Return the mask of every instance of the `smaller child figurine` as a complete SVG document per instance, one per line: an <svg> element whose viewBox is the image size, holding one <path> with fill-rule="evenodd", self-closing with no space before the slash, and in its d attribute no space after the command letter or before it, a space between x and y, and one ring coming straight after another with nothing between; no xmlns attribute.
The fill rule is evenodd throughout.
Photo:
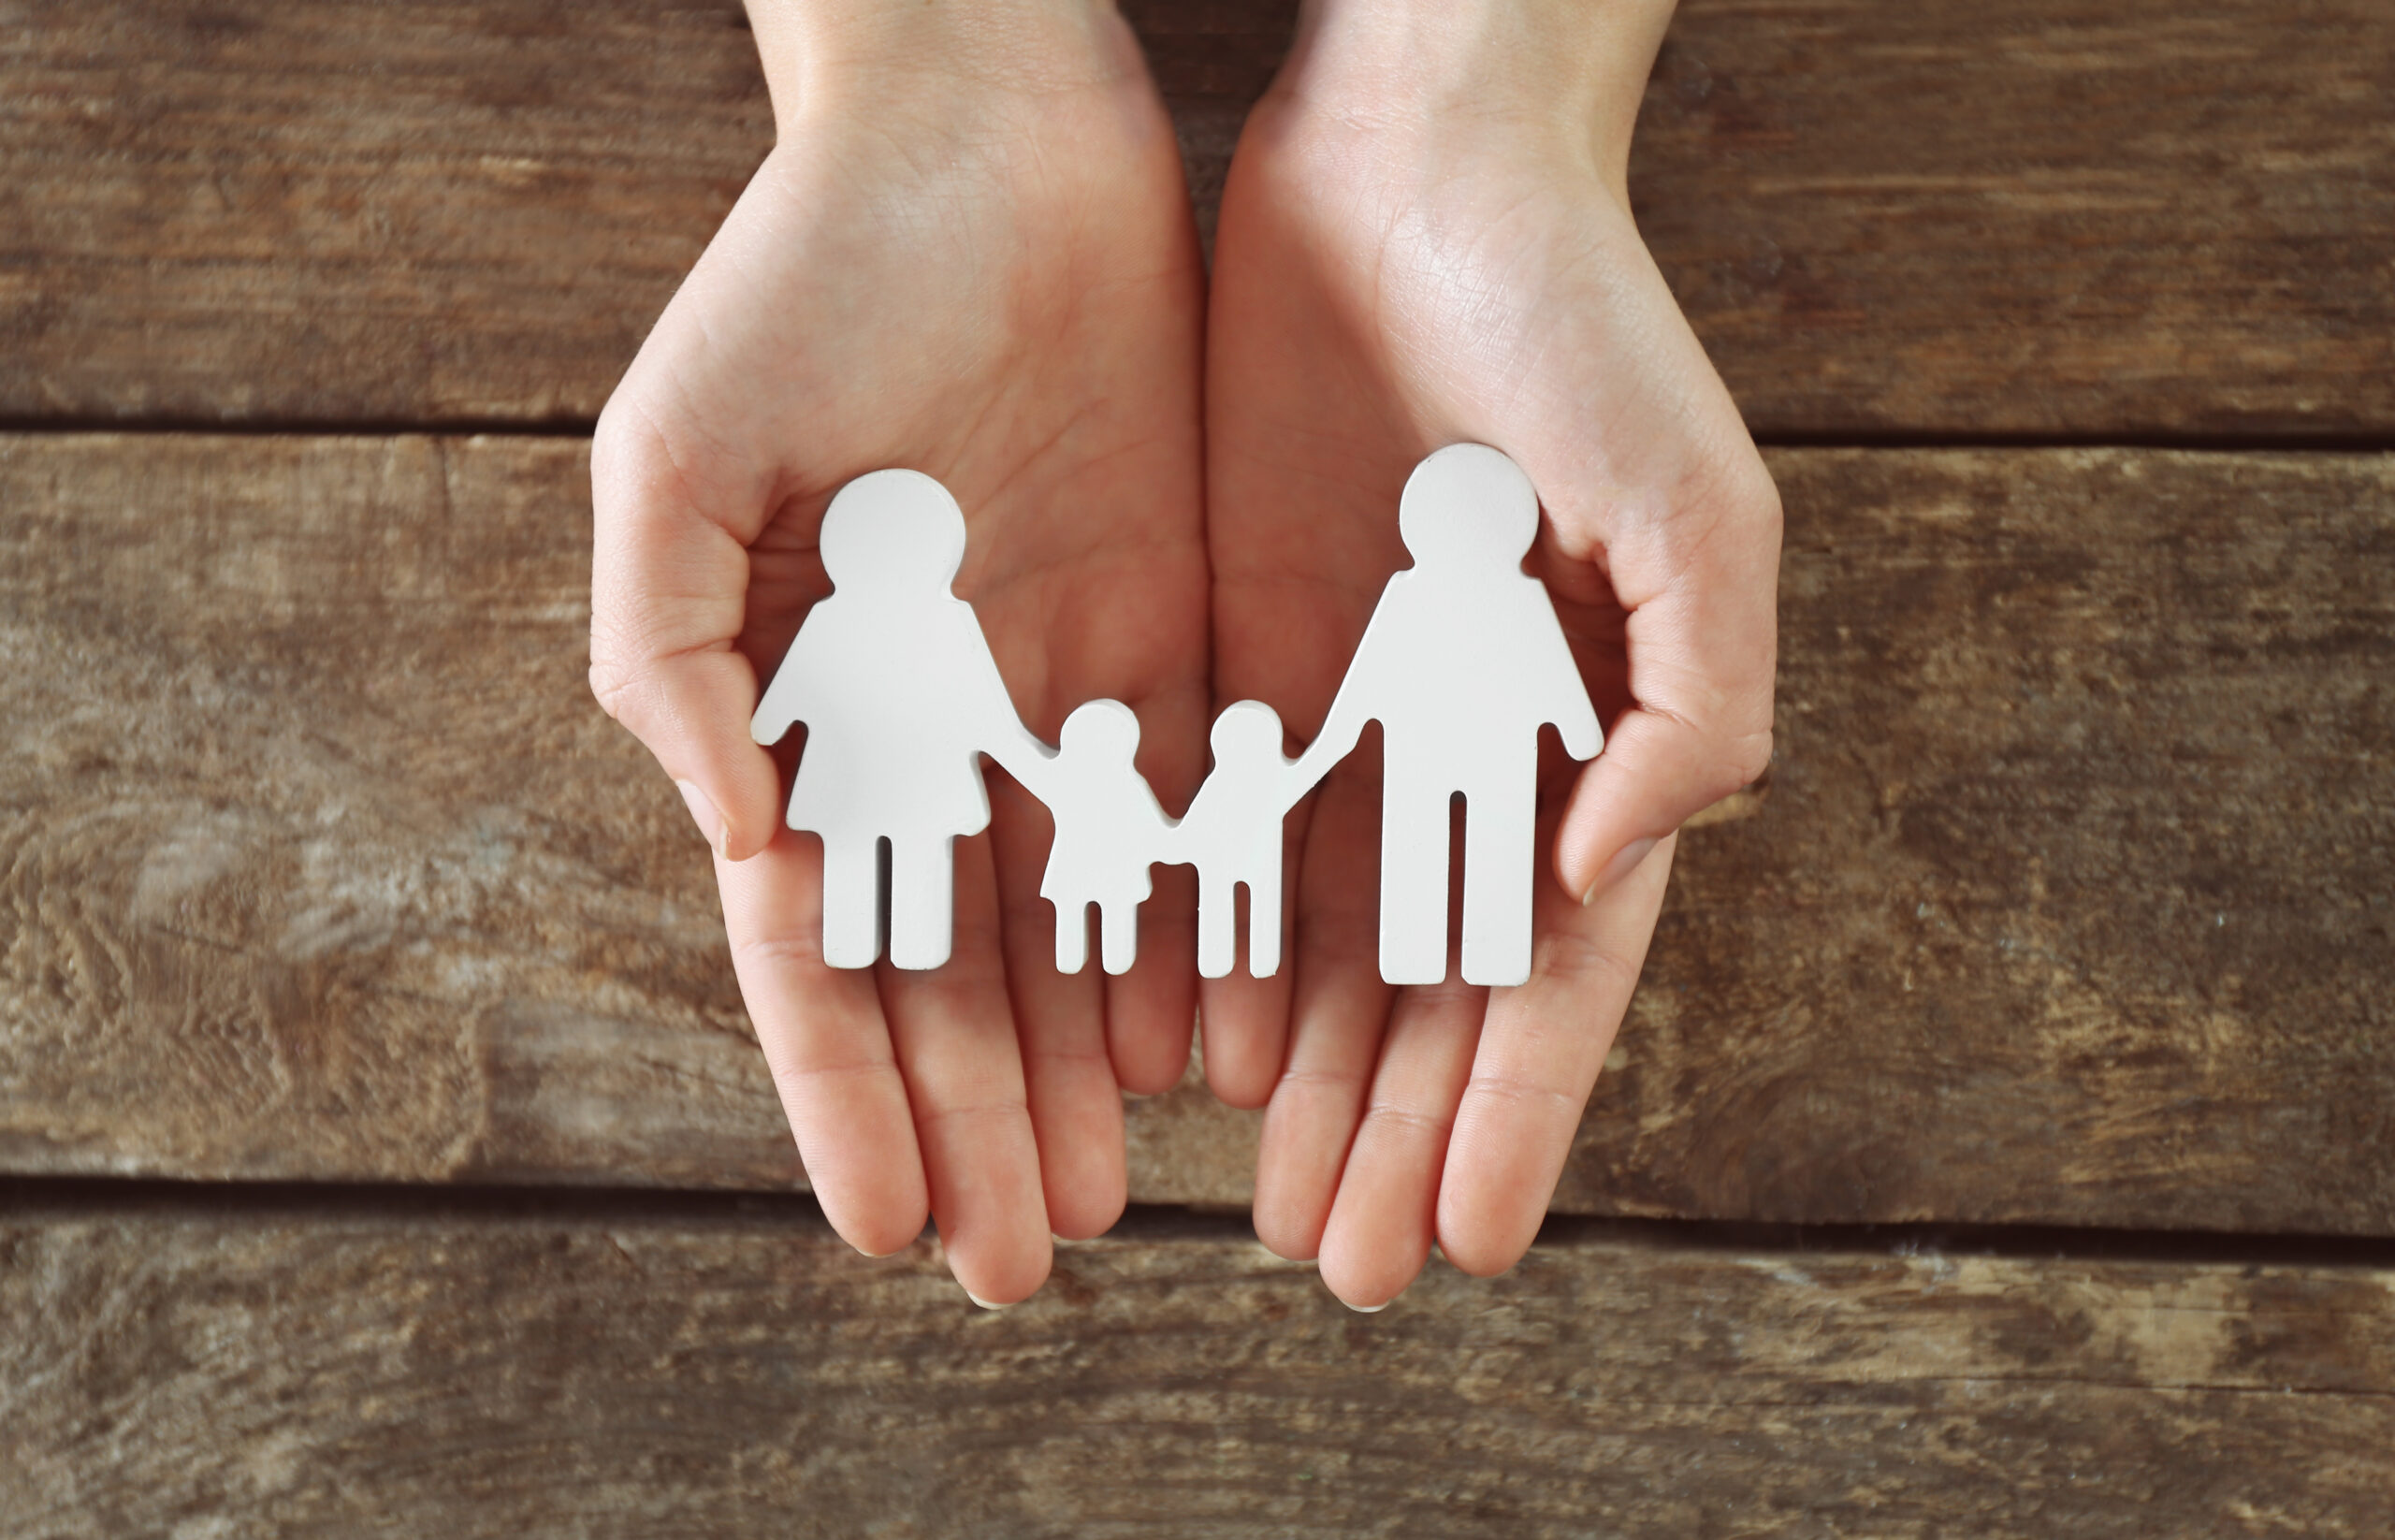
<svg viewBox="0 0 2395 1540"><path fill-rule="evenodd" d="M1056 908L1056 967L1062 974L1079 973L1088 960L1088 907L1098 907L1103 966L1110 975L1126 973L1136 958L1138 908L1153 892L1150 865L1165 857L1173 826L1134 763L1140 727L1133 712L1118 701L1100 699L1078 706L1063 723L1059 752L1037 772L1041 783L1030 788L1053 812L1055 832L1040 891Z"/></svg>
<svg viewBox="0 0 2395 1540"><path fill-rule="evenodd" d="M1270 977L1280 964L1284 817L1321 775L1311 765L1288 760L1282 754L1283 728L1276 712L1265 703L1250 700L1232 704L1214 720L1210 738L1214 764L1176 831L1177 860L1197 866L1199 881L1198 965L1201 977L1217 980L1231 973L1236 947L1235 888L1243 883L1249 890L1248 966L1251 977Z"/></svg>

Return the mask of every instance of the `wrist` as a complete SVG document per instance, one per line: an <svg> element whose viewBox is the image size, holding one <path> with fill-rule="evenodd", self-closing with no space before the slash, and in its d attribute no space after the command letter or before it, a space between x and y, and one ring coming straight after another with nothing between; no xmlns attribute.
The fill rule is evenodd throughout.
<svg viewBox="0 0 2395 1540"><path fill-rule="evenodd" d="M1458 120L1560 138L1592 155L1604 178L1618 183L1626 171L1631 136L1648 75L1674 7L1674 0L1304 0L1297 41L1274 90L1302 105L1377 126L1448 130Z"/></svg>
<svg viewBox="0 0 2395 1540"><path fill-rule="evenodd" d="M1028 95L1119 84L1144 68L1136 44L1110 0L745 0L779 130L787 131L798 113L849 103L949 97L961 91Z"/></svg>

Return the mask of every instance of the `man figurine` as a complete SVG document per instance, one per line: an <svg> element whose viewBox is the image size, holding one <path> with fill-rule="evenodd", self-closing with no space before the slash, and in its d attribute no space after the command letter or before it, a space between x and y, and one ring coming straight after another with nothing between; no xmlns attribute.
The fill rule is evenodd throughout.
<svg viewBox="0 0 2395 1540"><path fill-rule="evenodd" d="M1539 731L1551 722L1574 759L1592 758L1602 747L1602 730L1545 588L1520 566L1540 528L1537 496L1526 474L1506 455L1481 444L1459 444L1435 452L1415 468L1400 501L1400 532L1416 564L1389 579L1318 736L1297 763L1301 784L1310 785L1354 748L1369 719L1383 725L1380 972L1392 984L1431 984L1445 980L1450 803L1459 792L1466 802L1461 977L1473 984L1518 984L1530 978L1536 859L1534 829Z"/></svg>

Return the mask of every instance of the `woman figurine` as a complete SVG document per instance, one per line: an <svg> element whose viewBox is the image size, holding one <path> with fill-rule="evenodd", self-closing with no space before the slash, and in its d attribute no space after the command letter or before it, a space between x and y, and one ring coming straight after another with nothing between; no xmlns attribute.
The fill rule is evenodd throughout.
<svg viewBox="0 0 2395 1540"><path fill-rule="evenodd" d="M950 590L967 541L959 505L935 479L912 471L887 470L862 476L838 491L824 514L819 546L835 591L812 607L752 719L752 737L768 746L803 721L808 733L787 809L788 826L823 838L823 956L834 967L868 967L881 952L881 844L889 846L888 940L892 964L909 970L934 968L948 961L951 945L955 839L987 827L991 810L978 759L985 752L1027 783L1042 771L1047 750L1022 726L972 608Z"/></svg>

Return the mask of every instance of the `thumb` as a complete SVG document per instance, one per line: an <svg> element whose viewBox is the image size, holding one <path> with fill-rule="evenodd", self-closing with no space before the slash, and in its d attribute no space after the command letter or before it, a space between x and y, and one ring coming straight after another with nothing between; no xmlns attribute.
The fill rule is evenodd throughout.
<svg viewBox="0 0 2395 1540"><path fill-rule="evenodd" d="M747 548L728 526L707 516L656 433L646 427L627 430L612 414L602 419L592 451L594 536L590 684L602 706L646 745L674 781L704 837L725 860L744 860L766 847L777 822L779 780L771 756L751 740L748 724L759 696L754 669L733 645L743 623L749 573Z"/></svg>
<svg viewBox="0 0 2395 1540"><path fill-rule="evenodd" d="M1730 734L1642 706L1623 716L1601 754L1578 777L1558 839L1558 875L1568 892L1590 903L1633 873L1652 850L1694 814L1756 779L1770 758L1771 732Z"/></svg>
<svg viewBox="0 0 2395 1540"><path fill-rule="evenodd" d="M1630 613L1627 628L1629 683L1637 705L1616 723L1601 755L1580 774L1557 838L1557 873L1566 889L1588 903L1621 880L1691 816L1756 779L1770 763L1778 523L1774 519L1745 560L1697 568Z"/></svg>

